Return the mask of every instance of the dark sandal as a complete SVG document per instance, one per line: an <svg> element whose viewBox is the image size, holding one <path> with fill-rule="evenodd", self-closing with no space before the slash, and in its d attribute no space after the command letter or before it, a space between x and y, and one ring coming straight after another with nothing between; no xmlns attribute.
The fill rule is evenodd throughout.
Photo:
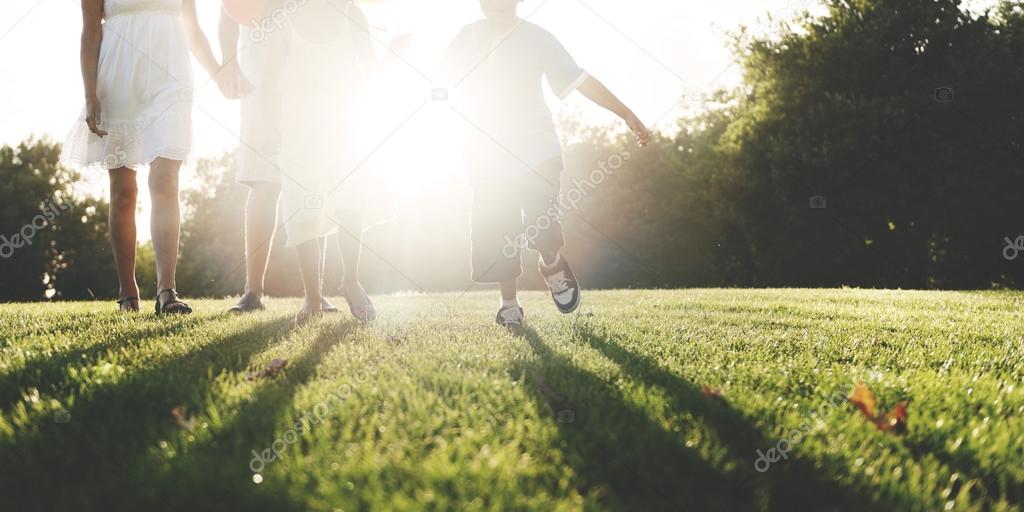
<svg viewBox="0 0 1024 512"><path fill-rule="evenodd" d="M187 304L179 300L176 289L170 288L161 291L157 294L155 308L156 315L173 314L192 314L192 308ZM169 292L171 299L161 305L160 297Z"/></svg>
<svg viewBox="0 0 1024 512"><path fill-rule="evenodd" d="M137 297L125 297L115 302L118 304L120 312L140 312L140 299Z"/></svg>

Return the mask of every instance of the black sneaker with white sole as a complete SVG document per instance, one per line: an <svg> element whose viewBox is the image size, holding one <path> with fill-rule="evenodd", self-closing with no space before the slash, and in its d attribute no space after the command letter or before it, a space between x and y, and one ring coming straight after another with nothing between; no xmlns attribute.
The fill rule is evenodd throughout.
<svg viewBox="0 0 1024 512"><path fill-rule="evenodd" d="M560 253L553 265L545 265L542 258L539 264L539 270L547 285L551 294L553 301L560 312L566 314L574 312L581 303L581 290L577 279L564 257Z"/></svg>
<svg viewBox="0 0 1024 512"><path fill-rule="evenodd" d="M505 306L500 308L496 316L496 322L501 326L514 331L522 330L524 325L525 317L523 308L518 306Z"/></svg>

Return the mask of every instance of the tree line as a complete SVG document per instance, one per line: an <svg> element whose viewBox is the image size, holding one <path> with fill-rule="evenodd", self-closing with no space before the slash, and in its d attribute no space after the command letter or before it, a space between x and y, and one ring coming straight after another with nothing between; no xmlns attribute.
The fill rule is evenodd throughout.
<svg viewBox="0 0 1024 512"><path fill-rule="evenodd" d="M990 10L975 14L957 0L827 0L823 15L803 14L766 35L735 34L731 42L744 74L739 87L704 93L699 112L679 120L676 134L663 134L642 152L631 148L627 138L600 127L570 124L564 182L568 252L585 286L593 288L723 286L835 286L976 289L1019 287L1024 281L1024 126L1024 13L1021 3L1005 1ZM107 238L106 201L76 190L86 176L58 165L59 146L44 139L0 148L0 300L112 298L117 291ZM452 183L448 197L367 235L366 282L376 291L470 289L468 195L464 184ZM233 183L233 156L227 155L198 163L199 186L186 191L179 288L191 295L221 296L239 293L243 279L242 188ZM274 241L267 290L279 296L299 293L293 258L280 238ZM153 281L150 248L140 248L140 285ZM328 290L340 279L340 269L328 258ZM527 263L527 282L539 286L535 270Z"/></svg>

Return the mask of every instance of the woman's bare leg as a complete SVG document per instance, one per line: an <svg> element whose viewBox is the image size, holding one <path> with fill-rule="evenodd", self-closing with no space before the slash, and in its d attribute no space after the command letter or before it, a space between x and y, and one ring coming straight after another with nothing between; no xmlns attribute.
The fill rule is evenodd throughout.
<svg viewBox="0 0 1024 512"><path fill-rule="evenodd" d="M156 262L157 284L157 291L176 288L176 268L178 257L180 230L179 177L181 161L158 158L150 165L149 184L152 204L151 223L151 233Z"/></svg>
<svg viewBox="0 0 1024 512"><path fill-rule="evenodd" d="M118 299L140 296L135 274L135 264L137 239L136 220L135 216L136 212L138 191L135 171L129 168L117 168L109 171L110 191L110 202L108 216L111 243L119 285Z"/></svg>

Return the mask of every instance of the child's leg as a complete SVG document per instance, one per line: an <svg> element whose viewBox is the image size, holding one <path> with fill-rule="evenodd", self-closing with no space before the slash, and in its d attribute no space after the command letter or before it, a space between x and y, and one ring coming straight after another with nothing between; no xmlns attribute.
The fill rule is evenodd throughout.
<svg viewBox="0 0 1024 512"><path fill-rule="evenodd" d="M342 254L343 266L343 277L342 284L346 289L360 285L359 273L362 245L362 225L360 215L356 212L345 210L339 210L336 215L339 223L338 242Z"/></svg>
<svg viewBox="0 0 1024 512"><path fill-rule="evenodd" d="M524 209L527 225L525 232L529 247L539 252L542 257L539 270L559 311L566 314L573 312L578 308L581 296L579 282L565 258L559 254L564 244L563 228L560 222L559 187L562 164L561 159L556 159L541 167L541 171L526 183L524 195Z"/></svg>
<svg viewBox="0 0 1024 512"><path fill-rule="evenodd" d="M345 298L353 315L364 321L371 321L375 319L377 314L372 302L362 286L360 280L360 265L362 245L362 225L361 218L358 213L350 210L340 210L336 212L339 225L338 240L343 262L343 273L342 286L345 294Z"/></svg>
<svg viewBox="0 0 1024 512"><path fill-rule="evenodd" d="M264 283L273 239L277 225L278 204L281 193L281 186L274 183L264 182L251 182L245 207L245 218L246 280L244 294L258 299L262 297L264 290Z"/></svg>
<svg viewBox="0 0 1024 512"><path fill-rule="evenodd" d="M525 237L529 247L540 253L543 264L550 265L555 263L564 244L564 234L560 219L562 213L559 205L560 181L563 164L561 159L554 159L540 166L535 174L524 177L523 196L523 209L526 222Z"/></svg>
<svg viewBox="0 0 1024 512"><path fill-rule="evenodd" d="M498 283L502 284L503 296L514 298L515 282L522 272L521 254L523 226L522 209L517 188L505 185L478 186L474 189L471 242L472 259L472 278L477 283Z"/></svg>
<svg viewBox="0 0 1024 512"><path fill-rule="evenodd" d="M323 237L317 240L319 253L319 268L321 283L320 287L321 293L321 304L324 311L333 313L338 311L336 307L329 300L325 291L335 289L328 286L326 282L327 278L327 259L329 242L327 237Z"/></svg>
<svg viewBox="0 0 1024 512"><path fill-rule="evenodd" d="M474 189L471 236L473 281L487 283L500 283L502 301L496 319L498 324L514 330L522 329L524 316L517 297L517 279L522 274L521 254L523 226L521 195L515 180L505 180L496 182L477 184Z"/></svg>
<svg viewBox="0 0 1024 512"><path fill-rule="evenodd" d="M561 246L556 246L552 244L547 244L536 248L540 255L543 263L546 265L550 265L556 262Z"/></svg>
<svg viewBox="0 0 1024 512"><path fill-rule="evenodd" d="M500 283L502 303L502 306L518 305L517 286L517 279L511 279Z"/></svg>
<svg viewBox="0 0 1024 512"><path fill-rule="evenodd" d="M315 239L303 243L297 246L299 265L305 293L305 301L302 312L314 313L322 311L322 300L321 287L320 264L321 253L319 241Z"/></svg>

